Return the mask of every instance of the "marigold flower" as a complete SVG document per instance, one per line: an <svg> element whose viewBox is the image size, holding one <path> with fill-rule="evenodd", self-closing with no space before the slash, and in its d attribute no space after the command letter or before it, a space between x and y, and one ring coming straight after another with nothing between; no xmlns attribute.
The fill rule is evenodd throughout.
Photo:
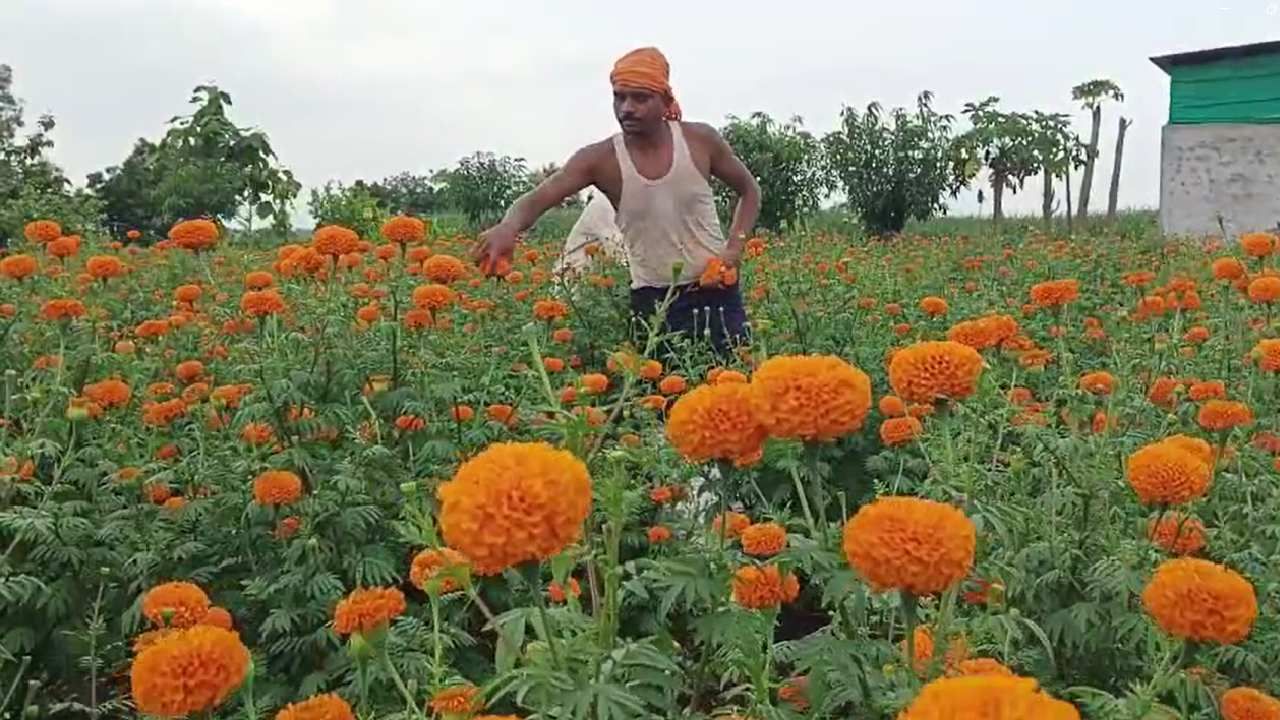
<svg viewBox="0 0 1280 720"><path fill-rule="evenodd" d="M354 712L348 703L335 693L316 695L301 702L288 704L276 714L275 720L355 720Z"/></svg>
<svg viewBox="0 0 1280 720"><path fill-rule="evenodd" d="M1198 519L1176 513L1162 513L1159 518L1154 518L1147 524L1147 537L1153 543L1171 554L1182 556L1196 554L1206 545L1205 527Z"/></svg>
<svg viewBox="0 0 1280 720"><path fill-rule="evenodd" d="M782 573L776 565L767 565L763 567L751 565L737 569L732 580L732 600L746 609L761 610L774 609L784 603L790 603L799 596L799 581L793 573Z"/></svg>
<svg viewBox="0 0 1280 720"><path fill-rule="evenodd" d="M423 275L432 282L447 285L466 276L467 270L463 262L454 256L443 254L436 254L426 259L423 264Z"/></svg>
<svg viewBox="0 0 1280 720"><path fill-rule="evenodd" d="M534 302L532 312L536 319L550 322L554 320L566 317L568 313L568 308L566 304L560 301L543 299Z"/></svg>
<svg viewBox="0 0 1280 720"><path fill-rule="evenodd" d="M884 444L890 447L897 447L911 442L918 438L923 432L923 425L917 418L909 416L903 417L890 417L882 421L879 431L880 438Z"/></svg>
<svg viewBox="0 0 1280 720"><path fill-rule="evenodd" d="M911 660L911 664L916 674L923 678L928 672L933 662L937 651L933 633L929 627L922 625L917 625L913 632L913 656ZM948 675L954 675L956 667L968 657L968 646L963 636L957 635L951 639L947 646L943 660L944 667ZM908 649L905 638L899 645L905 656Z"/></svg>
<svg viewBox="0 0 1280 720"><path fill-rule="evenodd" d="M239 305L242 312L249 317L258 318L279 314L284 312L286 308L283 298L273 288L263 290L249 290L243 293Z"/></svg>
<svg viewBox="0 0 1280 720"><path fill-rule="evenodd" d="M39 269L38 262L34 257L24 254L14 254L0 259L0 274L11 279L20 281L37 273Z"/></svg>
<svg viewBox="0 0 1280 720"><path fill-rule="evenodd" d="M154 586L143 595L141 606L142 615L154 626L160 628L190 628L201 622L209 611L211 603L206 593L198 586L192 583L183 581L173 581Z"/></svg>
<svg viewBox="0 0 1280 720"><path fill-rule="evenodd" d="M240 435L241 439L251 445L262 445L272 440L274 436L274 431L270 424L262 422L248 422L242 429Z"/></svg>
<svg viewBox="0 0 1280 720"><path fill-rule="evenodd" d="M466 557L451 547L424 549L416 554L411 562L410 579L413 585L424 591L442 594L447 594L463 589L468 580L470 572L469 563Z"/></svg>
<svg viewBox="0 0 1280 720"><path fill-rule="evenodd" d="M910 403L933 403L940 399L957 400L967 398L975 392L983 367L982 357L974 348L951 341L930 341L913 344L896 352L889 364L889 382L896 395Z"/></svg>
<svg viewBox="0 0 1280 720"><path fill-rule="evenodd" d="M916 595L930 595L941 592L963 580L972 568L976 544L975 526L961 511L943 503L912 497L882 497L861 508L845 525L843 533L843 550L850 565L877 591L898 590Z"/></svg>
<svg viewBox="0 0 1280 720"><path fill-rule="evenodd" d="M581 596L581 586L576 578L570 577L566 583L567 587L556 581L551 581L548 585L548 597L553 603L562 604L566 602L569 596L576 598Z"/></svg>
<svg viewBox="0 0 1280 720"><path fill-rule="evenodd" d="M251 271L245 274L243 280L244 287L248 290L255 291L264 290L273 286L275 282L274 278L271 273L259 270L260 271Z"/></svg>
<svg viewBox="0 0 1280 720"><path fill-rule="evenodd" d="M1080 390L1096 395L1109 395L1114 391L1115 383L1115 378L1111 373L1104 371L1094 371L1083 374L1079 380L1079 386Z"/></svg>
<svg viewBox="0 0 1280 720"><path fill-rule="evenodd" d="M229 611L222 607L218 606L212 606L198 624L211 626L227 630L232 630L234 625L234 621Z"/></svg>
<svg viewBox="0 0 1280 720"><path fill-rule="evenodd" d="M552 332L552 338L554 342L565 344L569 343L573 340L574 334L569 328L558 328Z"/></svg>
<svg viewBox="0 0 1280 720"><path fill-rule="evenodd" d="M1040 692L1035 679L1007 676L985 675L938 679L926 685L908 707L899 715L897 720L955 720L961 718L992 720L1080 720L1079 712L1071 705Z"/></svg>
<svg viewBox="0 0 1280 720"><path fill-rule="evenodd" d="M1252 688L1242 687L1235 687L1223 693L1219 700L1219 709L1223 720L1280 720L1280 701L1269 695Z"/></svg>
<svg viewBox="0 0 1280 720"><path fill-rule="evenodd" d="M1074 279L1048 281L1036 284L1030 290L1031 301L1037 306L1047 308L1054 308L1063 306L1077 299L1079 295L1079 281Z"/></svg>
<svg viewBox="0 0 1280 720"><path fill-rule="evenodd" d="M945 299L934 296L928 296L920 300L919 307L922 312L932 317L944 315L948 310L948 305Z"/></svg>
<svg viewBox="0 0 1280 720"><path fill-rule="evenodd" d="M863 425L871 407L870 379L864 372L840 358L829 356L777 356L765 361L754 373L749 387L756 414L771 436L778 438L818 441L831 440L858 431ZM741 386L716 384L715 388L736 388Z"/></svg>
<svg viewBox="0 0 1280 720"><path fill-rule="evenodd" d="M475 417L475 411L472 407L462 404L454 406L451 410L451 416L455 422L462 423L468 423Z"/></svg>
<svg viewBox="0 0 1280 720"><path fill-rule="evenodd" d="M578 540L591 505L591 481L586 466L570 453L555 449L544 443L495 443L463 464L451 480L442 484L436 492L441 503L439 523L446 543L469 558L476 574L493 575L523 562L546 560Z"/></svg>
<svg viewBox="0 0 1280 720"><path fill-rule="evenodd" d="M244 681L250 664L250 653L235 632L212 626L200 625L195 627L166 634L137 654L130 669L131 694L138 711L149 715L177 718L212 710L226 700Z"/></svg>
<svg viewBox="0 0 1280 720"><path fill-rule="evenodd" d="M146 320L141 323L135 328L134 333L140 338L151 338L160 337L168 333L170 326L166 321L160 320Z"/></svg>
<svg viewBox="0 0 1280 720"><path fill-rule="evenodd" d="M84 386L83 392L86 397L103 408L107 409L124 406L128 403L131 397L131 390L128 384L118 379L112 378L89 384Z"/></svg>
<svg viewBox="0 0 1280 720"><path fill-rule="evenodd" d="M1147 399L1155 405L1168 410L1172 410L1177 402L1176 392L1183 386L1176 378L1166 377L1160 377L1154 381L1148 391Z"/></svg>
<svg viewBox="0 0 1280 720"><path fill-rule="evenodd" d="M1263 258L1271 254L1275 251L1277 239L1275 235L1265 232L1254 232L1241 235L1239 239L1241 247L1248 256L1255 258Z"/></svg>
<svg viewBox="0 0 1280 720"><path fill-rule="evenodd" d="M680 397L670 409L665 429L666 434L673 447L690 463L702 463L714 460L730 461L740 465L752 464L760 458L767 432L758 415L750 386L738 384L723 385L702 385Z"/></svg>
<svg viewBox="0 0 1280 720"><path fill-rule="evenodd" d="M609 384L609 380L607 376L601 373L590 373L580 377L580 383L585 393L589 395L600 395L607 391Z"/></svg>
<svg viewBox="0 0 1280 720"><path fill-rule="evenodd" d="M46 243L56 239L62 236L62 229L59 223L51 220L35 220L25 224L23 231L24 236L28 241L38 243Z"/></svg>
<svg viewBox="0 0 1280 720"><path fill-rule="evenodd" d="M181 248L196 251L212 248L216 243L220 234L218 227L214 222L206 219L196 219L178 222L169 229L167 237Z"/></svg>
<svg viewBox="0 0 1280 720"><path fill-rule="evenodd" d="M174 398L159 402L147 402L142 406L143 416L143 422L148 425L156 427L163 427L169 425L186 414L187 410L187 404L182 398Z"/></svg>
<svg viewBox="0 0 1280 720"><path fill-rule="evenodd" d="M786 529L780 524L773 522L766 522L749 525L741 531L740 536L743 552L752 556L765 558L774 556L783 551L787 544L787 536Z"/></svg>
<svg viewBox="0 0 1280 720"><path fill-rule="evenodd" d="M334 258L358 251L359 237L355 231L348 228L336 225L327 225L316 229L313 234L311 246L316 253Z"/></svg>
<svg viewBox="0 0 1280 720"><path fill-rule="evenodd" d="M659 382L658 389L661 394L669 396L683 393L687 388L687 381L682 376L673 374L665 377Z"/></svg>
<svg viewBox="0 0 1280 720"><path fill-rule="evenodd" d="M545 357L543 360L543 366L546 371L552 373L562 372L565 368L565 362L563 359L552 357Z"/></svg>
<svg viewBox="0 0 1280 720"><path fill-rule="evenodd" d="M479 689L470 685L462 685L447 688L437 691L429 701L428 708L435 714L446 717L467 717L484 710L484 702Z"/></svg>
<svg viewBox="0 0 1280 720"><path fill-rule="evenodd" d="M901 398L894 395L886 395L881 398L878 403L878 408L881 414L888 418L903 417L906 413L906 405Z"/></svg>
<svg viewBox="0 0 1280 720"><path fill-rule="evenodd" d="M655 360L646 360L639 366L638 374L642 379L650 381L657 381L662 375L663 371L663 367L661 363Z"/></svg>
<svg viewBox="0 0 1280 720"><path fill-rule="evenodd" d="M450 288L441 284L430 284L416 287L412 292L411 299L414 305L419 308L431 311L445 309L456 303L457 293Z"/></svg>
<svg viewBox="0 0 1280 720"><path fill-rule="evenodd" d="M1129 456L1126 469L1127 479L1142 503L1146 505L1168 505L1181 504L1201 497L1207 490L1211 477L1211 460L1192 447L1193 438L1167 439L1144 446Z"/></svg>
<svg viewBox="0 0 1280 720"><path fill-rule="evenodd" d="M174 371L175 375L181 382L189 384L196 381L203 376L205 369L203 363L198 360L188 360L180 363L176 366Z"/></svg>
<svg viewBox="0 0 1280 720"><path fill-rule="evenodd" d="M295 535L301 526L301 520L295 516L288 516L281 519L277 524L274 535L277 539L287 539Z"/></svg>
<svg viewBox="0 0 1280 720"><path fill-rule="evenodd" d="M67 320L82 317L86 311L85 307L80 300L62 298L48 300L41 307L40 314L43 319L51 321Z"/></svg>
<svg viewBox="0 0 1280 720"><path fill-rule="evenodd" d="M505 425L512 426L516 423L515 407L505 404L490 404L486 409L486 416L489 421Z"/></svg>
<svg viewBox="0 0 1280 720"><path fill-rule="evenodd" d="M1280 300L1280 277L1272 276L1261 276L1250 281L1247 287L1247 295L1252 302L1260 304L1268 304Z"/></svg>
<svg viewBox="0 0 1280 720"><path fill-rule="evenodd" d="M1201 402L1212 399L1225 399L1226 395L1226 387L1224 381L1200 381L1191 383L1188 389L1188 397L1195 402Z"/></svg>
<svg viewBox="0 0 1280 720"><path fill-rule="evenodd" d="M1214 260L1211 267L1214 279L1225 281L1233 281L1241 279L1245 276L1246 270L1240 260L1234 257L1223 257Z"/></svg>
<svg viewBox="0 0 1280 720"><path fill-rule="evenodd" d="M290 471L278 470L270 470L260 473L253 481L253 493L254 499L259 505L270 506L279 506L293 503L301 497L303 486L301 478L296 474Z"/></svg>
<svg viewBox="0 0 1280 720"><path fill-rule="evenodd" d="M1280 339L1264 339L1259 341L1251 351L1251 356L1256 362L1259 369L1271 373L1280 372Z"/></svg>
<svg viewBox="0 0 1280 720"><path fill-rule="evenodd" d="M954 676L996 676L1013 677L1014 673L1008 667L996 660L989 658L972 658L962 660L956 664L950 674Z"/></svg>
<svg viewBox="0 0 1280 720"><path fill-rule="evenodd" d="M1241 402L1213 399L1207 401L1201 406L1197 416L1197 423L1206 430L1221 432L1252 424L1255 416L1249 406Z"/></svg>
<svg viewBox="0 0 1280 720"><path fill-rule="evenodd" d="M794 710L801 713L806 712L810 706L808 695L809 680L807 676L797 676L783 682L778 691L778 699L789 706Z"/></svg>
<svg viewBox="0 0 1280 720"><path fill-rule="evenodd" d="M672 536L672 532L668 527L661 525L656 525L650 527L647 531L647 540L652 545L662 544L668 542Z"/></svg>
<svg viewBox="0 0 1280 720"><path fill-rule="evenodd" d="M357 632L366 634L386 626L391 620L403 613L406 607L405 597L398 588L360 588L353 591L336 605L334 613L334 628L336 633L345 636Z"/></svg>
<svg viewBox="0 0 1280 720"><path fill-rule="evenodd" d="M1248 581L1234 571L1209 561L1196 558L1179 558L1164 561L1157 569L1142 594L1143 606L1158 626L1169 635L1191 641L1204 643L1235 644L1245 639L1249 634L1257 615L1257 604L1254 589Z"/></svg>
<svg viewBox="0 0 1280 720"><path fill-rule="evenodd" d="M71 235L58 238L48 243L45 247L47 254L60 259L64 259L76 255L79 250L81 240L79 235Z"/></svg>
<svg viewBox="0 0 1280 720"><path fill-rule="evenodd" d="M713 519L711 528L714 534L720 534L723 526L726 539L733 539L739 537L744 530L751 525L751 521L749 517L743 514L727 510L724 514Z"/></svg>
<svg viewBox="0 0 1280 720"><path fill-rule="evenodd" d="M395 216L383 223L380 229L381 235L387 240L401 245L419 243L426 239L427 225L423 220L414 217L404 216Z"/></svg>

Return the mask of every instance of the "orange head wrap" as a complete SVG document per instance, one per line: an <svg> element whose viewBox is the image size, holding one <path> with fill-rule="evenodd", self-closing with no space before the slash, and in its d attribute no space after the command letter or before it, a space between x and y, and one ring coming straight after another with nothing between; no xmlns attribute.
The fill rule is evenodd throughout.
<svg viewBox="0 0 1280 720"><path fill-rule="evenodd" d="M672 120L681 120L681 111L679 103L675 100L669 81L670 68L667 59L657 48L647 47L634 50L621 57L615 64L610 76L611 84L645 89L662 95L667 102L668 108L665 118Z"/></svg>

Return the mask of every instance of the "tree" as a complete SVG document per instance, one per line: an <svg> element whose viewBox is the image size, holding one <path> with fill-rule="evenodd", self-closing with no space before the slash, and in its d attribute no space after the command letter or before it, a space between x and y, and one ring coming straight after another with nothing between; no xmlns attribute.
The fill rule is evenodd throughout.
<svg viewBox="0 0 1280 720"><path fill-rule="evenodd" d="M1099 79L1077 85L1072 90L1073 99L1082 102L1083 108L1091 112L1091 133L1088 145L1078 204L1078 217L1082 220L1087 218L1090 201L1095 165L1098 154L1102 115L1102 104L1107 98L1123 102L1125 96L1117 84L1107 79Z"/></svg>
<svg viewBox="0 0 1280 720"><path fill-rule="evenodd" d="M1054 185L1057 178L1068 175L1070 169L1082 165L1084 147L1070 130L1070 121L1067 115L1060 113L1045 113L1035 110L1030 117L1035 132L1034 147L1043 177L1042 214L1046 229L1050 228L1056 207ZM1066 211L1069 220L1071 211L1068 191L1068 204Z"/></svg>
<svg viewBox="0 0 1280 720"><path fill-rule="evenodd" d="M286 232L290 226L290 212L293 201L301 187L289 170L281 167L265 132L236 126L226 114L232 103L229 94L210 84L196 87L189 102L197 107L191 115L175 117L169 121L170 128L157 144L140 138L125 162L89 176L89 185L109 206L109 218L117 224L148 229L162 235L173 223L184 218L211 217L225 222L238 218L250 229L254 220L272 220L277 231Z"/></svg>
<svg viewBox="0 0 1280 720"><path fill-rule="evenodd" d="M1109 222L1115 221L1117 211L1125 136L1133 121L1120 116L1114 155L1113 169L1109 194L1107 218Z"/></svg>
<svg viewBox="0 0 1280 720"><path fill-rule="evenodd" d="M863 113L847 106L842 112L840 128L824 137L825 158L832 176L846 195L848 206L858 214L869 231L879 234L900 232L909 219L925 220L946 211L946 197L956 197L977 171L971 157L967 157L952 130L953 116L937 113L932 107L932 94L926 91L920 94L914 111L896 108L886 114L878 103L871 103Z"/></svg>
<svg viewBox="0 0 1280 720"><path fill-rule="evenodd" d="M311 188L307 207L317 226L328 225L340 225L354 230L366 238L376 238L383 220L389 213L389 206L383 203L373 186L357 179L350 187L338 181L329 181L321 188Z"/></svg>
<svg viewBox="0 0 1280 720"><path fill-rule="evenodd" d="M966 103L963 112L970 120L972 127L962 138L965 154L987 166L992 194L992 220L998 224L1003 218L1003 198L1006 188L1014 193L1022 189L1026 179L1041 170L1041 160L1037 145L1039 134L1035 117L1024 113L1000 111L997 107L999 98L990 97L978 103Z"/></svg>
<svg viewBox="0 0 1280 720"><path fill-rule="evenodd" d="M478 225L494 221L522 194L530 188L529 172L524 159L496 155L490 152L477 152L460 160L457 167L442 174L445 185L444 193L449 205L464 213L470 223Z"/></svg>
<svg viewBox="0 0 1280 720"><path fill-rule="evenodd" d="M368 184L368 190L387 210L393 213L419 216L428 215L439 210L441 205L441 193L430 175L420 175L405 171L376 182Z"/></svg>
<svg viewBox="0 0 1280 720"><path fill-rule="evenodd" d="M798 116L783 124L764 113L756 112L745 119L730 115L721 134L761 185L762 203L758 225L776 232L794 224L801 218L817 210L830 185L823 156L822 142L804 129L802 121ZM717 203L726 214L730 211L733 195L726 185L715 183Z"/></svg>
<svg viewBox="0 0 1280 720"><path fill-rule="evenodd" d="M553 175L562 168L557 162L549 162L533 170L529 174L528 179L531 187L535 187ZM580 207L582 204L581 193L574 193L561 202L558 207L563 208L569 208Z"/></svg>

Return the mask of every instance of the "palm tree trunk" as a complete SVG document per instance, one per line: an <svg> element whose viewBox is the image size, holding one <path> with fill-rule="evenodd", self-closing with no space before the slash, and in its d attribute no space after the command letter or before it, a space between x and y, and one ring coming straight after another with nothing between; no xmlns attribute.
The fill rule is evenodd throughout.
<svg viewBox="0 0 1280 720"><path fill-rule="evenodd" d="M1071 185L1071 161L1069 158L1064 170L1065 206L1065 215L1067 226L1067 233L1069 237L1073 234L1073 223Z"/></svg>
<svg viewBox="0 0 1280 720"><path fill-rule="evenodd" d="M1121 116L1119 121L1117 138L1115 146L1115 154L1109 196L1107 218L1108 222L1114 222L1117 213L1119 189L1121 175L1125 136L1128 128L1133 122Z"/></svg>
<svg viewBox="0 0 1280 720"><path fill-rule="evenodd" d="M1004 177L1001 175L993 175L992 180L992 196L993 218L993 224L998 227L1003 217L1003 194L1005 187Z"/></svg>
<svg viewBox="0 0 1280 720"><path fill-rule="evenodd" d="M1100 105L1095 105L1092 110L1092 125L1090 139L1087 149L1086 163L1083 172L1078 207L1078 218L1083 221L1087 219L1095 166L1098 155L1100 137L1102 110Z"/></svg>
<svg viewBox="0 0 1280 720"><path fill-rule="evenodd" d="M1053 182L1054 178L1051 170L1047 165L1043 170L1043 185L1042 208L1043 221L1047 232L1052 230L1052 224L1054 193Z"/></svg>

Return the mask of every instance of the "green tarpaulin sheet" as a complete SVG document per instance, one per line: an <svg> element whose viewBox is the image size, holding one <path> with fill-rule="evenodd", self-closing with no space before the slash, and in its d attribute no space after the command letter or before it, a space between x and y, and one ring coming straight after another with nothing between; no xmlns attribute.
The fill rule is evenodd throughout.
<svg viewBox="0 0 1280 720"><path fill-rule="evenodd" d="M1201 64L1177 65L1168 69L1171 79L1170 124L1248 123L1280 123L1280 53L1240 58L1227 59Z"/></svg>

